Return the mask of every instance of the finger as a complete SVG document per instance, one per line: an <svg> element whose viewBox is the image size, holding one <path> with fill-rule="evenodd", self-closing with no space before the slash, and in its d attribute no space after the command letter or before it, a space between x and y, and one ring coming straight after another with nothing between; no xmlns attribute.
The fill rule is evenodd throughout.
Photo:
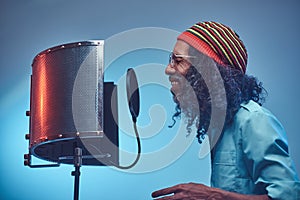
<svg viewBox="0 0 300 200"><path fill-rule="evenodd" d="M160 197L161 198L156 198L153 200L190 200L190 197L184 194L178 193L173 194L175 195L171 195Z"/></svg>
<svg viewBox="0 0 300 200"><path fill-rule="evenodd" d="M162 196L169 195L175 193L172 191L168 189L170 188L166 188L166 189L159 190L152 193L152 197L155 198Z"/></svg>
<svg viewBox="0 0 300 200"><path fill-rule="evenodd" d="M162 197L156 198L153 200L174 200L173 197L174 196L164 196Z"/></svg>
<svg viewBox="0 0 300 200"><path fill-rule="evenodd" d="M169 195L175 193L177 190L177 186L173 186L173 187L166 188L159 190L156 191L152 193L152 197L155 198L160 196Z"/></svg>

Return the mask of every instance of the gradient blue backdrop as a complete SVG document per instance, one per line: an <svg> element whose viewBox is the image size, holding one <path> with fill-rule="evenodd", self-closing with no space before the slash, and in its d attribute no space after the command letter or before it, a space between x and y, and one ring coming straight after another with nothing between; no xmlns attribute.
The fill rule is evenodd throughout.
<svg viewBox="0 0 300 200"><path fill-rule="evenodd" d="M91 0L83 1L75 0L53 1L33 0L2 0L0 4L0 116L0 199L10 200L61 199L72 199L73 191L73 178L70 174L72 166L64 165L59 168L37 169L31 169L23 166L23 154L27 152L27 142L23 137L28 131L28 120L25 116L25 111L29 109L29 77L31 73L31 63L34 56L41 51L50 47L65 43L93 39L106 39L113 35L132 28L149 27L162 27L182 31L196 22L204 20L213 20L221 22L230 26L238 32L247 47L249 55L248 73L253 74L263 81L265 86L269 93L265 106L271 110L277 116L284 126L288 135L290 150L298 173L300 173L299 120L299 101L300 93L298 79L300 73L299 56L300 4L298 0L263 0L246 1L202 0L162 0L142 1L138 0L122 1L113 0L107 1ZM199 145L195 142L187 152L178 160L171 165L158 171L140 174L132 174L118 171L112 168L96 167L83 167L80 185L80 199L151 199L150 193L154 190L179 183L191 181L209 184L209 157L202 159L198 158ZM111 68L107 73L110 80L118 79L120 75L118 71L123 69ZM172 114L173 105L169 93L163 97L170 106L166 108L167 118ZM167 63L167 55L164 51L160 53L166 58L156 56L157 62ZM155 149L156 144L150 141L143 141L151 148ZM159 134L173 134L170 130L166 128ZM152 103L144 98L143 105ZM144 109L147 116L147 106ZM150 52L158 55L157 52Z"/></svg>

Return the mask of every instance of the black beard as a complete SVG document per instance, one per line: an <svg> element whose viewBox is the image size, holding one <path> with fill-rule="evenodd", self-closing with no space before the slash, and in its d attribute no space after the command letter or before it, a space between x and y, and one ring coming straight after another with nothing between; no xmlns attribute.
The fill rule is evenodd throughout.
<svg viewBox="0 0 300 200"><path fill-rule="evenodd" d="M210 99L209 92L204 80L201 75L194 66L191 66L188 70L186 75L185 76L181 78L180 82L182 86L181 91L180 93L176 95L171 91L173 95L173 99L176 104L181 108L184 113L192 111L198 113L200 108L200 110L204 111L204 105L207 109L208 104L210 104Z"/></svg>
<svg viewBox="0 0 300 200"><path fill-rule="evenodd" d="M180 109L180 112L184 114L187 125L188 130L194 123L198 130L205 128L206 130L209 125L210 116L211 112L211 104L209 92L204 80L200 74L195 67L191 66L181 82L182 86L180 94L175 94L171 91L173 95L173 99L176 104L176 107Z"/></svg>

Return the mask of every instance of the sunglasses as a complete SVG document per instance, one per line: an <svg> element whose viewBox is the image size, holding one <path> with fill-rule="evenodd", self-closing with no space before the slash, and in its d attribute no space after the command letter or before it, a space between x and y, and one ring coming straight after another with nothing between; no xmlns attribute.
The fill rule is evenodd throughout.
<svg viewBox="0 0 300 200"><path fill-rule="evenodd" d="M172 67L176 67L174 66L181 65L179 64L186 62L184 63L192 64L187 60L185 59L188 58L195 58L195 56L191 56L187 55L176 54L172 52L171 52L169 56L169 63L171 66Z"/></svg>

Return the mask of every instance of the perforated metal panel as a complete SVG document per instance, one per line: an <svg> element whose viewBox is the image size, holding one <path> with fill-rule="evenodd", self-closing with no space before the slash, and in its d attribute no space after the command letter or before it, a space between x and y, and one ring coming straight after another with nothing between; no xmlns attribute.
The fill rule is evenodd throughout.
<svg viewBox="0 0 300 200"><path fill-rule="evenodd" d="M104 41L87 41L62 45L51 48L42 52L35 57L32 66L31 88L30 141L30 149L32 154L43 159L63 163L71 164L73 161L73 151L76 145L83 148L83 164L88 164L95 165L102 164L107 159L113 159L116 164L118 160L117 150L115 146L118 140L116 136L117 132L104 134L104 105L103 94L104 90L103 75L103 59ZM98 153L89 149L91 147L96 148ZM114 141L110 140L113 134ZM96 158L102 158L101 162ZM114 126L118 126L115 122Z"/></svg>

